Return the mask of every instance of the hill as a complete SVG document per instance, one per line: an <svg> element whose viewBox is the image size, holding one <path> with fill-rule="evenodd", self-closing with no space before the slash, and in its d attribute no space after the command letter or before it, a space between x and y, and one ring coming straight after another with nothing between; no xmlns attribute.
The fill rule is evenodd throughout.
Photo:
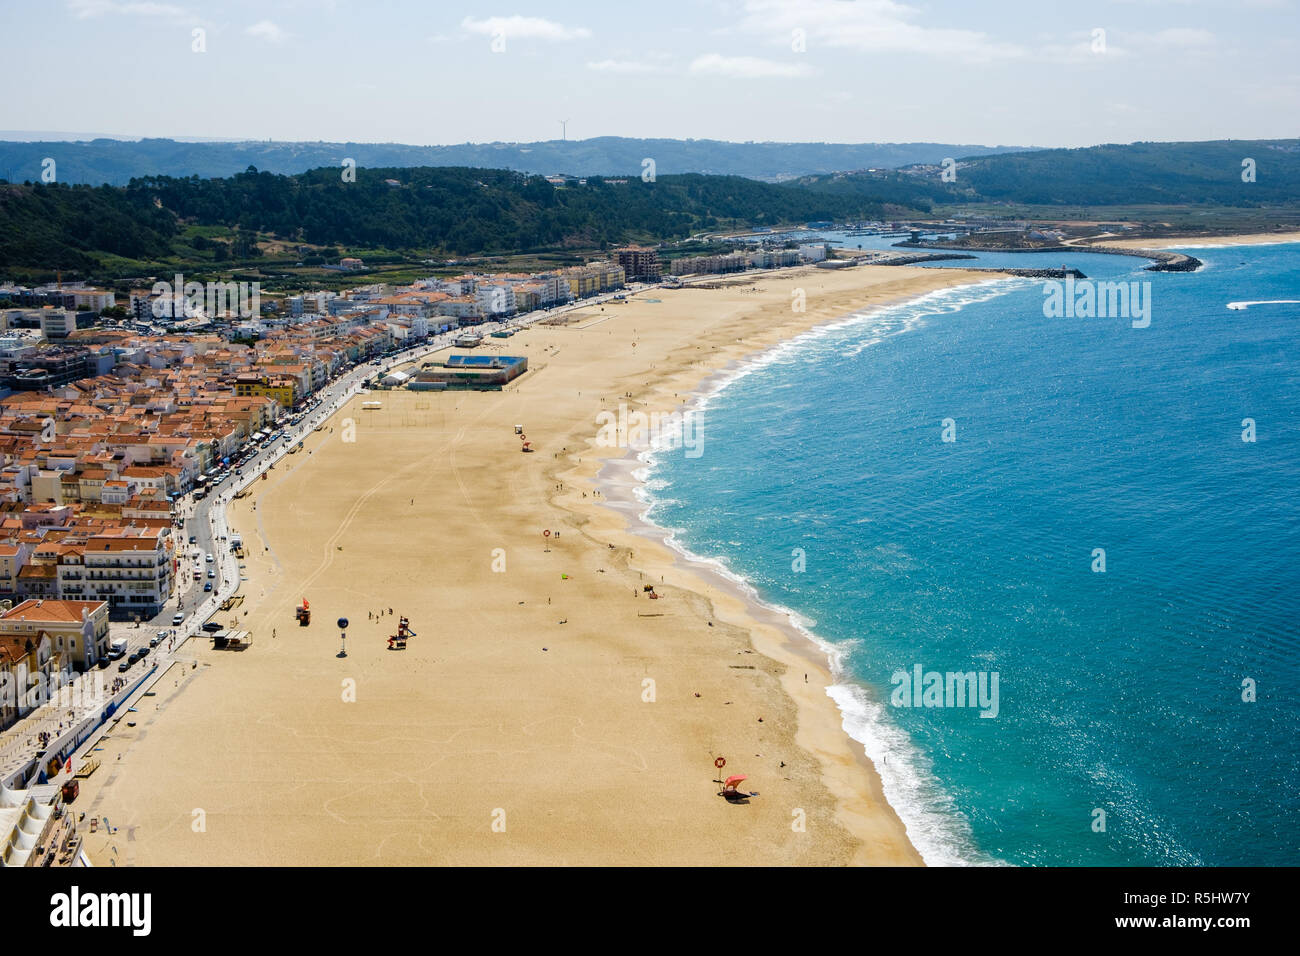
<svg viewBox="0 0 1300 956"><path fill-rule="evenodd" d="M227 143L174 141L169 139L11 142L0 140L0 175L12 182L39 181L44 158L55 158L60 183L125 185L133 178L152 175L222 177L240 172L251 165L266 171L293 175L321 167L338 168L345 157L366 168L432 166L451 166L504 169L533 174L605 175L640 175L644 158L653 158L659 175L694 173L739 176L773 182L805 175L847 169L882 168L941 162L944 157L986 155L1025 148L925 143L890 144L768 143L601 137L588 140L422 146L399 144L247 141Z"/></svg>
<svg viewBox="0 0 1300 956"><path fill-rule="evenodd" d="M861 191L838 196L743 178L693 174L659 176L656 181L591 179L557 188L545 179L508 170L441 168L357 169L355 182L344 182L338 169L319 169L291 177L252 169L221 179L153 177L132 180L126 187L14 185L0 187L0 269L93 270L109 255L127 259L156 261L176 255L223 263L257 256L254 240L261 236L325 246L406 251L441 255L510 254L562 247L590 249L637 240L673 240L701 231L824 220L871 219L893 212ZM192 234L196 227L219 227L236 233L234 240L186 237L184 250L177 247L183 230Z"/></svg>
<svg viewBox="0 0 1300 956"><path fill-rule="evenodd" d="M1241 207L1300 204L1300 139L1106 145L1076 149L1057 149L959 159L954 183L943 183L939 165L921 165L898 170L847 173L801 177L795 184L830 195L868 195L910 205L1002 202L1033 205L1219 205ZM1243 159L1255 160L1255 181L1243 182Z"/></svg>

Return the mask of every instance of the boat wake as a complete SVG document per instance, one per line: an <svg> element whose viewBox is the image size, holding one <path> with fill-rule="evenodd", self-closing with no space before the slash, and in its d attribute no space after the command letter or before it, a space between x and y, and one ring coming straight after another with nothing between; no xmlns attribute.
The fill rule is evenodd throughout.
<svg viewBox="0 0 1300 956"><path fill-rule="evenodd" d="M1228 303L1226 307L1230 310L1245 310L1251 306L1277 304L1300 304L1300 300L1257 300L1253 301L1241 301Z"/></svg>

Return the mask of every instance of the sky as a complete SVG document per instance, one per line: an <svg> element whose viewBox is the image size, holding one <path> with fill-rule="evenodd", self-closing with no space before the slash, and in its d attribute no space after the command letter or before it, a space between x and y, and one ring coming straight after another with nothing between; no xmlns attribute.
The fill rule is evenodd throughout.
<svg viewBox="0 0 1300 956"><path fill-rule="evenodd" d="M273 0L218 2L135 0L0 0L6 88L0 103L0 130L92 133L129 136L435 144L623 136L795 142L933 142L993 145L1082 146L1112 142L1296 137L1300 107L1300 11L1295 0L982 0L978 2L896 2L892 0L634 0L461 3L411 0Z"/></svg>

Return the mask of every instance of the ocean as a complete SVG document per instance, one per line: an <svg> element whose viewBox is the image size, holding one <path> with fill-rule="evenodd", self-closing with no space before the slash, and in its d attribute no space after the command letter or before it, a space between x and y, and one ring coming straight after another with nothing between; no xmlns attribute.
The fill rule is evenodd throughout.
<svg viewBox="0 0 1300 956"><path fill-rule="evenodd" d="M1042 280L1002 279L945 291L818 329L730 371L698 400L698 458L667 448L645 456L647 518L670 532L674 546L743 580L762 601L785 610L831 657L845 730L865 746L916 848L931 865L1274 865L1300 861L1300 304L1227 309L1228 302L1300 298L1300 244L1194 250L1206 267L1193 274L1149 273L1143 259L1085 254L982 255L977 265L1075 266L1095 280L1138 284L1150 324L1128 315L1045 315Z"/></svg>

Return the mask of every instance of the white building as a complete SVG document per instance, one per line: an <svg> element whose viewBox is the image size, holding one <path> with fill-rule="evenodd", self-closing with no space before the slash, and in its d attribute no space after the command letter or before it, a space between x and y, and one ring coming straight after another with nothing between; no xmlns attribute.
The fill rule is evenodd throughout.
<svg viewBox="0 0 1300 956"><path fill-rule="evenodd" d="M76 330L76 314L70 311L55 309L43 309L41 313L41 328L43 333L48 339L65 338Z"/></svg>
<svg viewBox="0 0 1300 956"><path fill-rule="evenodd" d="M166 529L137 536L93 536L88 539L80 557L85 573L80 577L70 568L65 576L63 560L74 563L70 556L60 560L60 597L107 600L112 615L125 619L153 617L171 595L174 580L171 550Z"/></svg>
<svg viewBox="0 0 1300 956"><path fill-rule="evenodd" d="M116 303L114 294L107 291L87 288L70 290L73 296L76 309L100 312L106 309L114 307Z"/></svg>
<svg viewBox="0 0 1300 956"><path fill-rule="evenodd" d="M508 315L514 313L517 309L515 290L509 282L495 282L488 284L480 284L475 294L475 299L481 313L486 316L499 315Z"/></svg>

